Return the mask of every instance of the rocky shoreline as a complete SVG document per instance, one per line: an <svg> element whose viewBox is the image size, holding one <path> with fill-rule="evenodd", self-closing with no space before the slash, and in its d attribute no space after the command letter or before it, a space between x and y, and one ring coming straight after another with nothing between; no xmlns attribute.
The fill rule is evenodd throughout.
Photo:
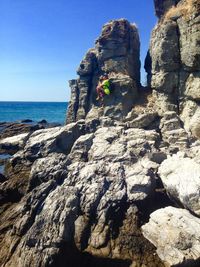
<svg viewBox="0 0 200 267"><path fill-rule="evenodd" d="M23 132L18 125L15 136L6 132L0 136L0 146L3 153L12 154L11 158L6 161L4 178L0 176L0 267L43 267L47 266L74 267L183 267L200 266L200 130L199 126L200 58L199 42L200 38L200 9L199 2L195 0L167 0L163 1L155 0L155 7L159 20L152 34L150 47L145 64L148 75L148 88L142 87L140 83L139 36L137 27L124 19L115 20L105 24L94 48L89 50L78 68L78 79L70 81L72 93L67 115L67 122L65 126L37 129ZM112 86L112 95L105 97L102 107L96 100L96 87L99 78L105 72L109 73Z"/></svg>
<svg viewBox="0 0 200 267"><path fill-rule="evenodd" d="M28 137L30 135L35 131L42 129L50 128L54 127L61 126L60 124L56 123L49 123L45 120L39 121L40 122L35 122L29 119L20 121L12 122L0 122L0 177L1 182L6 180L4 173L6 163L16 152L22 148L24 143ZM2 139L3 141L2 143L1 141Z"/></svg>

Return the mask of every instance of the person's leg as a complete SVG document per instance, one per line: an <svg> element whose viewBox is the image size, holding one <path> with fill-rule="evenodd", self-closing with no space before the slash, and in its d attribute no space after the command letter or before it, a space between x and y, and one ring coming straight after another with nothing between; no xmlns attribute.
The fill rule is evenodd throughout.
<svg viewBox="0 0 200 267"><path fill-rule="evenodd" d="M97 86L96 90L97 92L97 96L96 100L100 100L99 99L101 96L101 86Z"/></svg>
<svg viewBox="0 0 200 267"><path fill-rule="evenodd" d="M102 87L100 87L99 94L101 99L103 99L104 95L104 91Z"/></svg>

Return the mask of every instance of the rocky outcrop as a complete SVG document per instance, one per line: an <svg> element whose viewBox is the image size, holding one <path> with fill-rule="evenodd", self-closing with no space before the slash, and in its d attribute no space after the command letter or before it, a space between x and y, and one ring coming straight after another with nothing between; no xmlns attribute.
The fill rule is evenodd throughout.
<svg viewBox="0 0 200 267"><path fill-rule="evenodd" d="M96 41L95 48L89 50L81 62L77 72L79 79L70 81L71 93L71 98L67 114L67 123L85 118L90 110L99 105L98 101L96 99L96 88L101 74L108 73L111 83L112 95L104 97L104 106L103 115L107 116L108 115L120 119L130 111L138 94L138 89L140 82L140 62L139 58L140 50L140 44L138 31L135 25L131 24L124 19L112 21L104 25L101 35Z"/></svg>
<svg viewBox="0 0 200 267"><path fill-rule="evenodd" d="M150 51L146 61L146 69L150 77L151 77L149 85L153 88L153 93L157 98L157 109L162 116L167 111L175 111L180 115L181 119L185 124L185 129L189 132L191 131L193 135L199 138L199 125L198 121L199 115L199 105L200 69L200 51L199 47L200 37L200 5L199 1L193 0L171 1L155 1L157 15L161 18L158 24L154 29L151 38ZM148 66L151 62L151 68Z"/></svg>
<svg viewBox="0 0 200 267"><path fill-rule="evenodd" d="M110 266L119 266L114 262L122 259L124 267L130 265L134 260L138 267L143 263L149 266L163 266L155 254L153 246L143 237L139 226L151 210L156 197L157 180L155 172L159 164L147 158L150 152L155 153L159 135L155 130L146 130L135 128L126 129L121 124L107 127L99 125L97 129L91 128L91 122L87 124L83 121L79 121L60 128L55 128L37 131L30 135L23 149L13 156L8 165L6 174L9 178L7 183L3 183L1 188L3 208L8 200L9 194L14 188L18 190L18 198L12 199L13 205L6 206L6 210L2 212L0 221L1 229L1 266L55 266L57 262L61 262L59 266L74 266L67 264L69 257L74 257L75 266L86 266L90 266L90 260L86 265L76 262L75 254L79 252L79 258L84 258L85 252L96 258L96 264L99 258L111 258ZM25 179L19 166L28 166ZM12 226L8 231L8 225ZM18 176L15 175L18 169Z"/></svg>
<svg viewBox="0 0 200 267"><path fill-rule="evenodd" d="M166 114L159 123L150 125L153 129L145 129L148 121L156 118L156 114L149 116L145 115L138 118L136 113L131 112L124 123L105 117L93 120L81 120L63 127L39 130L27 136L19 150L9 161L6 166L5 177L0 188L1 201L0 232L0 265L5 267L14 266L18 267L25 266L74 266L79 267L92 266L135 266L160 267L164 265L158 257L172 266L172 260L166 256L162 256L162 245L152 237L152 228L148 228L147 233L143 229L144 237L141 230L141 226L148 222L149 215L154 211L162 212L158 209L171 205L178 205L198 214L198 192L189 190L187 186L189 177L185 176L188 167L193 161L190 157L195 157L195 164L190 167L194 177L191 187L195 190L199 184L197 170L199 166L200 158L197 152L200 144L194 142L191 147L177 146L175 147L185 151L186 158L181 159L179 154L171 158L166 156L175 153L173 143L164 139L159 131L159 124L163 135L175 125L178 130L181 126L175 113ZM182 264L195 264L199 258L191 253L186 257L187 251L183 251L183 247L177 246L175 256ZM192 252L199 243L198 239L192 238ZM197 219L191 215L191 223L195 225ZM158 241L160 232L155 230L155 239ZM173 243L175 239L170 239L170 233L166 232L166 237ZM165 194L161 179L171 199ZM185 234L185 243L189 242L189 234ZM180 226L177 230L182 234L185 230ZM21 143L21 136L16 137L11 140L17 140ZM169 226L173 233L175 222ZM163 230L165 222L164 217L161 221ZM156 246L158 255L155 253L155 249L150 242ZM185 217L181 209L176 209ZM175 178L177 185L171 182ZM184 176L185 180L178 178ZM176 162L175 157L180 157ZM181 168L176 168L178 163ZM187 160L187 164L181 160ZM197 194L194 199L194 192ZM170 183L174 185L173 189Z"/></svg>
<svg viewBox="0 0 200 267"><path fill-rule="evenodd" d="M156 246L158 255L167 266L200 266L200 245L198 237L199 219L199 189L200 183L199 162L199 141L196 141L200 136L199 120L200 116L199 98L200 82L199 62L200 52L199 48L200 36L200 2L195 0L167 1L154 0L155 8L159 21L152 33L149 51L146 58L145 67L148 74L148 83L152 90L152 94L155 99L155 109L160 117L159 130L163 140L160 144L160 150L168 155L162 162L158 169L157 174L161 179L167 194L173 202L175 207L168 207L164 209L159 209L151 214L149 222L142 227L144 236L153 244Z"/></svg>

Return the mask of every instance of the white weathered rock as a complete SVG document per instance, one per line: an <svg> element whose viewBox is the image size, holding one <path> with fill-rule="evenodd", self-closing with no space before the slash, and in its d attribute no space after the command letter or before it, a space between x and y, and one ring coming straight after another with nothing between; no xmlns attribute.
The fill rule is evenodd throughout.
<svg viewBox="0 0 200 267"><path fill-rule="evenodd" d="M127 191L128 197L130 201L144 200L145 198L150 197L153 193L155 189L155 179L152 179L150 175L149 176L149 171L152 167L156 165L155 163L149 161L150 164L148 164L148 160L146 158L145 164L144 166L143 162L139 162L129 167L125 168L125 174L127 186Z"/></svg>
<svg viewBox="0 0 200 267"><path fill-rule="evenodd" d="M173 157L169 157L164 161L163 161L160 167L158 172L164 185L169 195L173 198L181 202L183 206L198 215L200 215L200 165L190 158L184 157L184 155L178 153L178 154L171 156Z"/></svg>
<svg viewBox="0 0 200 267"><path fill-rule="evenodd" d="M71 148L78 137L84 133L84 122L80 121L76 123L72 123L66 126L62 127L56 127L54 128L35 131L30 137L28 140L24 149L26 158L27 157L35 157L35 158L48 155L48 153L57 152L62 152L66 154L70 152Z"/></svg>
<svg viewBox="0 0 200 267"><path fill-rule="evenodd" d="M190 124L190 128L193 136L194 136L199 139L200 139L200 109L199 106L195 113L193 117L191 119Z"/></svg>
<svg viewBox="0 0 200 267"><path fill-rule="evenodd" d="M5 138L1 140L0 141L0 149L4 150L9 153L13 154L17 152L18 150L22 149L24 145L25 145L29 135L31 135L28 133L24 133L10 137Z"/></svg>
<svg viewBox="0 0 200 267"><path fill-rule="evenodd" d="M24 141L29 134L30 133L25 133L17 135L10 137L5 138L1 140L0 141L0 145L4 144L15 145L20 145L24 144Z"/></svg>
<svg viewBox="0 0 200 267"><path fill-rule="evenodd" d="M192 264L199 262L200 258L200 219L193 216L187 210L174 208L175 207L169 207L157 210L150 215L150 219L148 223L142 226L143 235L157 248L157 253L160 258L166 263L166 266L180 266L193 266Z"/></svg>
<svg viewBox="0 0 200 267"><path fill-rule="evenodd" d="M200 82L200 74L199 72L197 73L191 73L188 78L186 82L185 88L186 86L185 95L190 97L191 98L195 100L200 100L200 88L199 90Z"/></svg>

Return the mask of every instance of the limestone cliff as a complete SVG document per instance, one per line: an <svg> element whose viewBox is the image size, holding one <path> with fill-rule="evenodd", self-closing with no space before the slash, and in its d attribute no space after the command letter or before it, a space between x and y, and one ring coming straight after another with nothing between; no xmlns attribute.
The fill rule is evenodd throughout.
<svg viewBox="0 0 200 267"><path fill-rule="evenodd" d="M153 90L153 94L157 97L157 109L161 115L170 110L176 111L180 116L184 124L185 129L189 132L191 131L194 136L200 137L199 121L200 109L200 91L199 87L200 81L200 8L200 2L195 0L190 0L176 1L155 1L156 7L156 12L160 19L158 23L152 32L150 48L149 54L146 60L146 69L150 78L149 83Z"/></svg>
<svg viewBox="0 0 200 267"><path fill-rule="evenodd" d="M135 25L131 24L126 19L119 19L121 20L112 21L104 25L101 35L96 41L95 48L89 50L80 64L77 72L80 77L76 80L71 80L70 84L72 91L71 98L67 115L67 123L76 121L80 119L84 119L92 108L98 107L98 103L96 100L96 87L100 76L104 73L109 73L112 86L112 95L105 98L104 109L102 115L109 115L116 118L120 118L127 114L131 109L138 93L138 87L140 83L140 44L138 31Z"/></svg>

